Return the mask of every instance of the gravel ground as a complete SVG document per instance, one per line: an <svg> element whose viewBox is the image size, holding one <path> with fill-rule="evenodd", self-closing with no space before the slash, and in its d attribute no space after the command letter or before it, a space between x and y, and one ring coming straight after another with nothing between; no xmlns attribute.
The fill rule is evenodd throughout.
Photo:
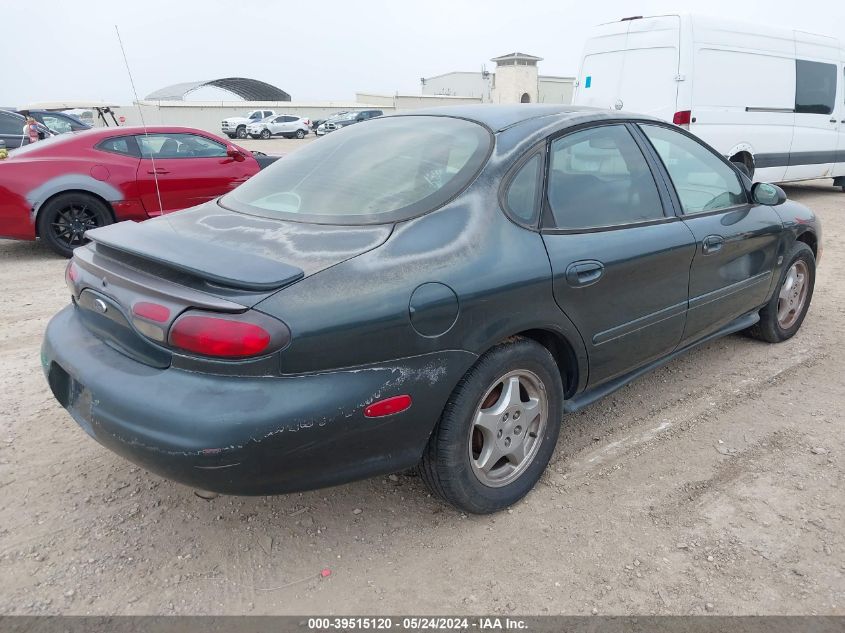
<svg viewBox="0 0 845 633"><path fill-rule="evenodd" d="M465 516L429 498L417 477L400 474L320 491L276 497L199 499L190 489L154 476L113 455L90 439L52 398L40 370L39 347L48 318L69 301L63 279L64 262L36 243L0 241L0 354L0 614L288 614L292 613L701 614L845 614L845 435L843 431L845 312L845 196L822 181L788 188L788 195L811 206L824 221L825 245L813 305L799 335L776 347L735 335L710 344L641 379L581 413L566 418L553 463L533 493L509 511L486 517ZM302 141L248 142L270 154L287 150Z"/></svg>

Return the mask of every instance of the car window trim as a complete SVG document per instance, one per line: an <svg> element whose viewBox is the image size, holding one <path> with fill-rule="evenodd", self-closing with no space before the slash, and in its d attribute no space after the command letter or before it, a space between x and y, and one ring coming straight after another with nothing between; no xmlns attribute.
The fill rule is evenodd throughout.
<svg viewBox="0 0 845 633"><path fill-rule="evenodd" d="M94 145L94 149L107 153L139 159L141 158L140 151L135 134L124 134L122 135L110 136L101 140L96 144ZM102 147L105 142L126 137L129 153L120 152Z"/></svg>
<svg viewBox="0 0 845 633"><path fill-rule="evenodd" d="M508 170L502 180L498 193L498 199L500 208L508 219L518 226L534 231L539 231L541 217L543 213L543 202L546 183L546 163L548 155L546 148L546 141L544 140L531 146ZM534 207L535 216L532 222L525 222L508 206L507 199L511 184L522 169L536 155L540 156L540 167L538 175L538 190L535 196Z"/></svg>
<svg viewBox="0 0 845 633"><path fill-rule="evenodd" d="M678 217L682 219L715 215L733 212L752 207L753 203L750 196L750 191L737 168L726 158L708 146L693 134L673 124L661 121L648 121L635 122L638 132L648 144L649 149L658 160L659 167L669 187ZM694 213L686 213L681 202L673 181L662 159L646 133L641 127L643 125L650 125L667 128L688 137L720 160L729 168L736 178L746 198L746 202L719 209Z"/></svg>
<svg viewBox="0 0 845 633"><path fill-rule="evenodd" d="M151 132L148 134L143 132L134 135L138 148L139 156L141 160L154 160L158 161L165 160L205 159L223 159L227 158L228 154L229 145L218 140L209 137L203 134L199 134L194 132ZM160 157L144 156L140 150L140 145L137 141L137 137L150 136L161 136L163 135L170 135L193 136L199 137L223 147L224 155L214 156L174 156Z"/></svg>
<svg viewBox="0 0 845 633"><path fill-rule="evenodd" d="M637 139L637 134L630 127L635 121L628 119L614 119L610 120L594 121L566 128L546 138L546 154L541 205L540 232L550 234L571 234L600 232L630 227L647 226L674 221L678 219L675 212L673 203L671 198L661 185L660 180L654 173L659 166L654 164L649 152L645 151ZM562 228L557 226L548 197L549 172L551 168L551 146L555 141L568 135L586 130L611 125L620 125L626 129L639 149L650 170L661 204L664 218L656 218L649 220L583 228Z"/></svg>

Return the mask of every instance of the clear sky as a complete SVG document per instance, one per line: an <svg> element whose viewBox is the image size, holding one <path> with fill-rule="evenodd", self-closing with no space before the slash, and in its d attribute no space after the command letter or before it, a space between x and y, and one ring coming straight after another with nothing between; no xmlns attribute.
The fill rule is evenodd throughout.
<svg viewBox="0 0 845 633"><path fill-rule="evenodd" d="M686 3L666 0L621 1L507 0L322 0L315 2L256 0L42 0L36 3L14 0L0 0L0 106L19 106L38 101L93 99L131 104L132 93L113 26L119 26L140 98L171 83L242 75L266 81L290 93L295 101L352 100L356 91L420 93L419 78L457 70L480 70L483 63L492 69L491 57L518 50L543 57L541 74L575 75L584 39L591 25L627 16L680 12L701 12L831 35L845 42L845 0L711 0Z"/></svg>

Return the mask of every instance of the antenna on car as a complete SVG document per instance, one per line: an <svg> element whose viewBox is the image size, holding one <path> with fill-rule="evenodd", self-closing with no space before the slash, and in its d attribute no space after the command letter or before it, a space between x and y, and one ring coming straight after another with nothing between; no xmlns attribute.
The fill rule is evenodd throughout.
<svg viewBox="0 0 845 633"><path fill-rule="evenodd" d="M115 29L125 64L136 103L144 132L144 136L148 139L149 137L137 91L119 31L118 26L115 24ZM152 171L160 211L163 215L163 206L157 176L157 171L155 163L155 159L151 150L149 157L152 163Z"/></svg>

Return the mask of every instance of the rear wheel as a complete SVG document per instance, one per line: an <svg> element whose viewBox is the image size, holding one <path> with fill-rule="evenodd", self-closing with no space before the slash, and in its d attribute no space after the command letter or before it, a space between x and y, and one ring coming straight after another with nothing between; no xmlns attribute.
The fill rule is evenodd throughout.
<svg viewBox="0 0 845 633"><path fill-rule="evenodd" d="M425 450L419 469L422 479L435 495L465 511L479 514L495 512L510 506L528 493L540 477L553 453L559 432L562 414L563 391L561 377L555 360L546 348L531 339L517 338L491 349L468 371L451 396Z"/></svg>
<svg viewBox="0 0 845 633"><path fill-rule="evenodd" d="M300 129L296 131L295 137L300 140L305 138L306 133L304 130Z"/></svg>
<svg viewBox="0 0 845 633"><path fill-rule="evenodd" d="M265 128L260 133L260 138L265 140L270 139L271 135L271 134L269 130Z"/></svg>
<svg viewBox="0 0 845 633"><path fill-rule="evenodd" d="M74 248L88 242L84 235L85 231L112 223L112 217L109 209L102 201L88 194L74 192L59 195L45 203L38 215L38 235L55 252L65 257L70 257Z"/></svg>
<svg viewBox="0 0 845 633"><path fill-rule="evenodd" d="M760 312L760 321L748 331L756 338L772 343L782 342L794 336L803 323L813 295L815 276L815 259L812 249L804 242L797 242L791 252L778 284L777 290L769 302Z"/></svg>

